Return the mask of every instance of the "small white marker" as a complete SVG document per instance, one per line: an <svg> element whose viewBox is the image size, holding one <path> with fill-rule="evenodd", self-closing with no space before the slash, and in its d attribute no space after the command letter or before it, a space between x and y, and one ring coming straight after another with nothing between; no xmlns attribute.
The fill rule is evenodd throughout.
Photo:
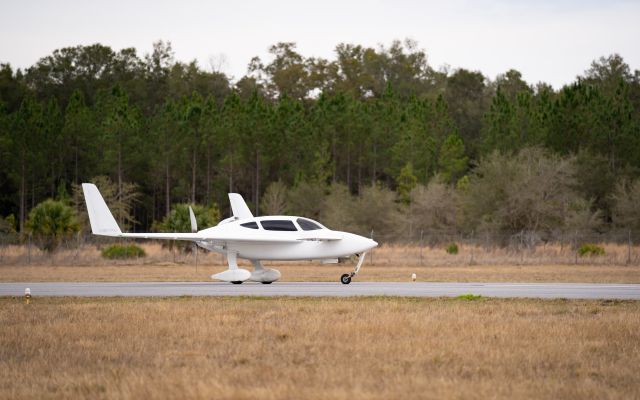
<svg viewBox="0 0 640 400"><path fill-rule="evenodd" d="M411 280L415 282L417 277L415 273L413 273L411 277L413 279Z"/></svg>
<svg viewBox="0 0 640 400"><path fill-rule="evenodd" d="M30 288L25 288L25 292L24 296L25 298L26 304L29 304L31 297L31 293Z"/></svg>

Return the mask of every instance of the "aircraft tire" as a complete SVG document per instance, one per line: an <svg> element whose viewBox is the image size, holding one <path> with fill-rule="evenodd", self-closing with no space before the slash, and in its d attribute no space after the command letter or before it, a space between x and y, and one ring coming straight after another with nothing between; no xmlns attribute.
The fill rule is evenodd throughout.
<svg viewBox="0 0 640 400"><path fill-rule="evenodd" d="M241 284L244 282L242 281L231 281L232 284Z"/></svg>
<svg viewBox="0 0 640 400"><path fill-rule="evenodd" d="M344 284L349 284L351 282L351 278L350 274L343 274L340 279L341 283Z"/></svg>
<svg viewBox="0 0 640 400"><path fill-rule="evenodd" d="M271 281L263 281L260 283L265 284L270 284L273 282Z"/></svg>

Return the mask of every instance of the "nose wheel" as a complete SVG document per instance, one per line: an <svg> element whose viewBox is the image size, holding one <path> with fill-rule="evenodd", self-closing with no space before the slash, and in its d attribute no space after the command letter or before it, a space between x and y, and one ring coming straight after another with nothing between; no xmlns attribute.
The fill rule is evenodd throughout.
<svg viewBox="0 0 640 400"><path fill-rule="evenodd" d="M340 279L340 280L342 284L349 284L354 276L357 275L363 263L365 258L366 252L365 252L358 257L358 262L353 272L347 274L343 274Z"/></svg>

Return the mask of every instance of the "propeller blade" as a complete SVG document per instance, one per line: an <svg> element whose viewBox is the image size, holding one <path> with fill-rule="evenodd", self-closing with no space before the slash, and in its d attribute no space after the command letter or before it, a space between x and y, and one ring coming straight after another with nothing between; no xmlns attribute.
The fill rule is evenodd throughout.
<svg viewBox="0 0 640 400"><path fill-rule="evenodd" d="M191 231L194 233L198 232L197 231L197 222L193 211L190 205L189 208L189 212L191 227Z"/></svg>

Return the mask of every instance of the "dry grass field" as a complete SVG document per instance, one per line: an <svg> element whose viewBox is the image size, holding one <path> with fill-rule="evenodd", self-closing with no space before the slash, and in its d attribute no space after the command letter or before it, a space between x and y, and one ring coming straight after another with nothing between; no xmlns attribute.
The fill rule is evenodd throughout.
<svg viewBox="0 0 640 400"><path fill-rule="evenodd" d="M449 255L441 248L420 248L416 246L395 246L377 247L368 257L358 278L362 281L408 281L412 273L416 273L418 281L497 282L588 282L611 283L640 283L640 263L636 257L637 249L633 248L631 263L627 263L628 247L617 245L606 245L606 256L578 258L569 249L550 246L535 252L515 253L502 249L490 249L462 246L459 255ZM104 260L95 246L86 246L80 249L61 251L51 256L33 249L29 263L26 247L8 246L0 249L0 281L208 281L211 274L226 269L226 261L220 254L199 252L199 268L196 270L192 254L173 252L153 243L147 243L142 245L148 255L144 258L122 261ZM282 281L337 281L340 275L353 269L355 262L323 265L319 262L270 262L264 263L282 271ZM245 261L241 265L251 265Z"/></svg>
<svg viewBox="0 0 640 400"><path fill-rule="evenodd" d="M533 250L520 250L512 248L488 247L464 244L459 244L459 254L448 254L443 246L429 246L390 244L384 244L368 253L367 265L384 266L435 266L510 265L603 265L640 266L640 246L631 246L612 243L599 243L605 251L604 256L579 257L573 249L565 245L551 244L537 247ZM113 261L102 259L98 247L94 245L70 246L69 249L63 248L52 255L43 252L32 246L30 252L27 246L5 245L0 247L0 265L45 265L66 266L111 265ZM136 241L123 243L136 243L144 249L148 256L135 260L127 260L127 264L145 265L170 264L193 264L193 258L191 254L164 248L157 242ZM199 250L199 263L206 265L225 265L226 261L220 254Z"/></svg>
<svg viewBox="0 0 640 400"><path fill-rule="evenodd" d="M114 299L66 299L38 298L28 306L19 299L5 298L0 300L0 398L41 398L45 399L88 398L149 399L172 398L261 399L512 398L589 398L628 399L640 397L640 302L577 301L362 298L352 299L242 298Z"/></svg>
<svg viewBox="0 0 640 400"><path fill-rule="evenodd" d="M417 281L428 282L573 282L590 283L640 283L640 267L621 266L563 265L520 266L516 265L456 266L372 266L365 264L356 280L361 281L410 281L412 272L417 274ZM0 282L75 281L79 282L92 281L113 282L136 281L211 281L210 275L224 270L225 266L217 265L199 266L197 273L193 265L165 263L156 265L118 264L94 266L0 266ZM353 269L353 264L323 265L319 263L294 264L266 263L282 271L281 281L306 281L319 282L328 281L337 282L341 274L349 272Z"/></svg>

